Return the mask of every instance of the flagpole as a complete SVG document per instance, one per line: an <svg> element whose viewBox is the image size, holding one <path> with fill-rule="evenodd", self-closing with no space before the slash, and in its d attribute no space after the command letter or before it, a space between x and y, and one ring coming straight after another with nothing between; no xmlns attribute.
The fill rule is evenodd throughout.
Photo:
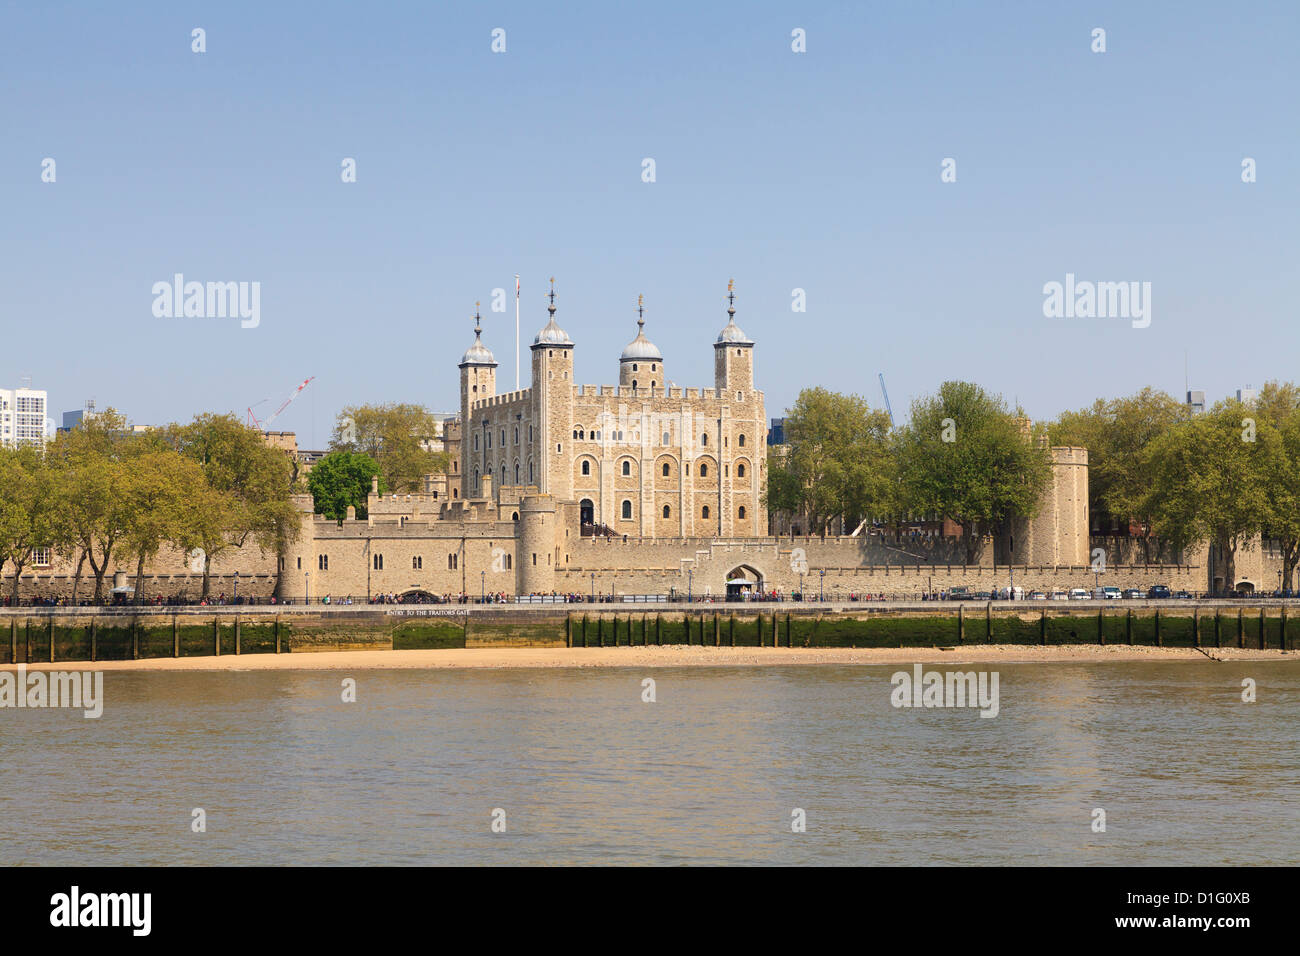
<svg viewBox="0 0 1300 956"><path fill-rule="evenodd" d="M519 350L519 333L520 325L519 321L520 295L519 275L516 274L516 373L516 391L520 390Z"/></svg>

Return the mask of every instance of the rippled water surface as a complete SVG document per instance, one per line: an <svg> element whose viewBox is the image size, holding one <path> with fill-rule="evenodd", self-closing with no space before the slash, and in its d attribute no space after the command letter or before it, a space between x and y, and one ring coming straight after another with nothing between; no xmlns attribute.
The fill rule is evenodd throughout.
<svg viewBox="0 0 1300 956"><path fill-rule="evenodd" d="M106 673L104 717L86 721L79 712L0 709L0 864L721 863L994 864L1291 864L1300 854L1300 667L1294 663L999 665L1001 710L994 720L970 710L896 709L889 704L893 666L452 671L357 670L357 703L340 702L340 672ZM657 703L643 703L641 682L648 675L657 681ZM807 833L791 833L791 809L806 811ZM1257 681L1257 703L1240 701L1244 677ZM490 832L492 809L506 811L507 833ZM192 809L207 813L207 833L191 832ZM1108 815L1105 834L1090 829L1094 807Z"/></svg>

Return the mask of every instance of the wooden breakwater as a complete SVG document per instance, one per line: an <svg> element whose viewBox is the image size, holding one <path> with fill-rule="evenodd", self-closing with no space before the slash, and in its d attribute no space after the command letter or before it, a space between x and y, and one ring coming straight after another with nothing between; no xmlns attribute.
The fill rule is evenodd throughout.
<svg viewBox="0 0 1300 956"><path fill-rule="evenodd" d="M920 647L995 644L1020 645L1118 644L1174 647L1296 649L1300 629L1287 606L1245 606L1235 603L1210 606L1072 607L1015 607L992 604L950 604L894 609L884 607L831 609L794 605L697 605L626 610L605 606L398 608L299 609L292 613L277 609L76 610L71 613L57 609L7 610L0 617L0 664L137 659L339 650L501 647L597 647L675 645L734 647Z"/></svg>

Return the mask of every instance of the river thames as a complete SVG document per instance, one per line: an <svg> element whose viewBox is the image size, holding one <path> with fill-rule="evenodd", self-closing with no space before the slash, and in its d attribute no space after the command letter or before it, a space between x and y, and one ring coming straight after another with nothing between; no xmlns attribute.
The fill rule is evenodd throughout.
<svg viewBox="0 0 1300 956"><path fill-rule="evenodd" d="M969 708L895 708L890 701L895 666L836 666L356 671L356 702L342 701L343 671L106 673L104 716L94 721L73 710L0 709L0 863L13 864L838 864L1283 865L1300 858L1300 670L1292 662L931 665L926 670L998 671L1000 707L992 720ZM1244 678L1255 681L1256 702L1242 701ZM655 702L643 702L645 677L654 679ZM1105 832L1094 830L1097 809L1105 812ZM807 832L791 831L802 810ZM194 832L197 809L207 831Z"/></svg>

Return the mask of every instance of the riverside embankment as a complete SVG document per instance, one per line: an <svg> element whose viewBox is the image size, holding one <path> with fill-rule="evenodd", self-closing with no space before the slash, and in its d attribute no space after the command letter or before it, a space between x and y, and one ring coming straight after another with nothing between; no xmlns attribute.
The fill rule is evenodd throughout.
<svg viewBox="0 0 1300 956"><path fill-rule="evenodd" d="M1300 642L1300 608L1291 602L1169 601L820 604L652 604L265 606L161 608L20 608L0 610L0 664L156 659L367 650L692 646L725 648L953 648L979 646L1213 648L1290 651Z"/></svg>

